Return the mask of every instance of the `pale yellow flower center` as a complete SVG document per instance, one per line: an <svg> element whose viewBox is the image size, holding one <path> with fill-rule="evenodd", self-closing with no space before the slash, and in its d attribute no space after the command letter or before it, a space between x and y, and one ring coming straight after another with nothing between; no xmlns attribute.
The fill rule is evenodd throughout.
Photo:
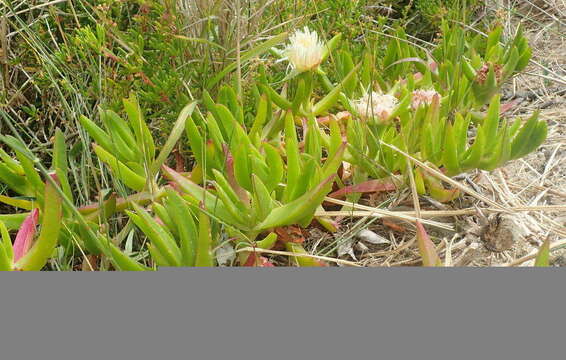
<svg viewBox="0 0 566 360"><path fill-rule="evenodd" d="M286 57L292 65L298 72L302 72L314 69L319 65L322 60L324 49L323 45L319 40L317 33L313 31L312 32L306 27L302 30L297 30L290 38L290 44L286 47L285 52Z"/></svg>
<svg viewBox="0 0 566 360"><path fill-rule="evenodd" d="M381 123L385 122L390 116L398 105L398 99L391 95L379 93L374 91L363 96L359 99L354 101L353 104L360 117L365 120L374 119Z"/></svg>

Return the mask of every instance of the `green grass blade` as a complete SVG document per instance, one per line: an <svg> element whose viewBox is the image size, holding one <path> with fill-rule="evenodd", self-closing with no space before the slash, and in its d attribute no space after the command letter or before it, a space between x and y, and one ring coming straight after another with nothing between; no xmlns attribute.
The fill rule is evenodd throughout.
<svg viewBox="0 0 566 360"><path fill-rule="evenodd" d="M258 56L267 51L271 48L286 40L288 33L284 32L272 38L243 53L241 53L240 58L240 63L243 63L247 61L256 56ZM208 82L205 88L209 90L212 88L219 82L229 73L237 69L238 64L235 61L226 67L210 80Z"/></svg>
<svg viewBox="0 0 566 360"><path fill-rule="evenodd" d="M65 194L69 199L69 200L73 201L73 197L71 188L69 183L68 176L69 171L68 166L66 146L65 138L63 133L58 127L55 133L55 137L53 153L53 167L56 172L61 184L61 187Z"/></svg>

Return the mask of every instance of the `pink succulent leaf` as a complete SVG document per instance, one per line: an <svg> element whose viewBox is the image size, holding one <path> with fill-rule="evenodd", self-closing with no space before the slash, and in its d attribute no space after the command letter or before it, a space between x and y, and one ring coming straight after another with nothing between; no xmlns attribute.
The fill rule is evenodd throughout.
<svg viewBox="0 0 566 360"><path fill-rule="evenodd" d="M255 253L251 253L248 257L246 261L243 266L250 267L275 267L275 265L266 258Z"/></svg>
<svg viewBox="0 0 566 360"><path fill-rule="evenodd" d="M262 256L261 255L259 259L260 265L258 266L265 267L275 267L275 265L270 261L266 258Z"/></svg>
<svg viewBox="0 0 566 360"><path fill-rule="evenodd" d="M16 236L13 247L14 257L14 263L16 262L23 256L28 252L32 245L32 243L36 230L38 221L39 213L39 209L36 208L28 215L22 224Z"/></svg>

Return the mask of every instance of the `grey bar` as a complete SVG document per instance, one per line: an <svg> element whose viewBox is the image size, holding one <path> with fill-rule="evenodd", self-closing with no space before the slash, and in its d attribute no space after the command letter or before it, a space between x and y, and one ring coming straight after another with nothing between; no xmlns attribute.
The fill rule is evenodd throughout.
<svg viewBox="0 0 566 360"><path fill-rule="evenodd" d="M563 359L566 321L565 272L561 269L360 269L280 269L186 269L146 273L33 273L0 274L0 359L10 360L51 359L331 359Z"/></svg>

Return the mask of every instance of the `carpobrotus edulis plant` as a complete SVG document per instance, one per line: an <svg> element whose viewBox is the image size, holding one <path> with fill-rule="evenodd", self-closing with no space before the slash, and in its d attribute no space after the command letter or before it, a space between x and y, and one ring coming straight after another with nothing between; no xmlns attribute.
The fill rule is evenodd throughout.
<svg viewBox="0 0 566 360"><path fill-rule="evenodd" d="M92 256L102 267L123 270L149 270L161 267L225 265L221 251L231 253L232 263L244 266L270 266L284 264L319 266L333 258L309 254L301 231L318 223L326 232L337 233L346 208L339 211L339 219L328 203L355 205L369 192L392 191L410 185L419 194L447 203L459 196L459 188L446 188L441 179L478 169L490 171L535 150L546 138L546 122L535 113L525 123L520 117L513 121L502 116L499 92L502 82L522 70L529 57L528 45L520 33L507 45L500 41L501 30L493 30L486 39L470 39L457 25L445 28L439 46L427 52L410 44L401 28L387 43L385 55L368 47L363 54L352 53L349 46L340 47L340 34L323 43L318 34L306 27L293 33L283 52L271 52L288 62L293 71L274 74L261 63L250 94L238 86L209 87L199 98L184 107L165 142L154 137L147 114L135 94L123 100L123 110L100 109L98 117L79 116L78 123L92 141L92 150L117 188L104 189L91 203L78 207L67 161L69 152L63 131L55 132L51 166L57 177L53 179L21 139L0 135L12 155L0 148L0 180L14 195L0 197L0 202L29 211L1 216L0 270L38 270L47 264L58 244ZM424 265L438 265L438 258L422 224L445 228L446 224L403 214L402 219L415 222ZM241 60L261 55L287 39L285 32L248 51ZM236 68L232 63L208 83L213 85ZM185 148L192 161L185 162L178 148ZM266 254L289 255L289 263ZM9 232L18 230L14 247ZM128 229L122 232L122 220L127 217ZM41 230L34 240L37 224Z"/></svg>

